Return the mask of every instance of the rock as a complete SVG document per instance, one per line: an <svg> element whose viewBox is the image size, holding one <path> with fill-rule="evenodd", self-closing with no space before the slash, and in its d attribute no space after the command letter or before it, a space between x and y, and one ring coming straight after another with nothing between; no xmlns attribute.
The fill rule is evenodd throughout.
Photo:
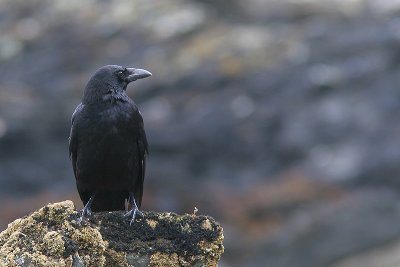
<svg viewBox="0 0 400 267"><path fill-rule="evenodd" d="M179 215L168 212L144 212L144 219L138 220L131 227L124 217L122 211L94 213L89 219L79 225L78 220L80 215L76 210L73 202L68 200L60 203L49 204L27 216L10 223L7 229L0 233L0 266L104 266L216 266L223 251L223 229L214 219L208 216L187 214Z"/></svg>

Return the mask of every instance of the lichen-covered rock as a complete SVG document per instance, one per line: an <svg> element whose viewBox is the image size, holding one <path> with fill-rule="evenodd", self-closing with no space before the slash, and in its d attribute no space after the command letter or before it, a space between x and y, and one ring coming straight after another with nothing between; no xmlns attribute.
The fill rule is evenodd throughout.
<svg viewBox="0 0 400 267"><path fill-rule="evenodd" d="M50 204L34 212L30 215L10 223L7 229L0 233L0 266L69 266L73 267L90 266L216 266L223 251L223 228L209 216L183 215L178 215L171 213L144 212L144 219L138 220L130 227L129 221L123 218L123 211L94 213L90 219L78 224L79 215L71 201L65 201L58 203Z"/></svg>

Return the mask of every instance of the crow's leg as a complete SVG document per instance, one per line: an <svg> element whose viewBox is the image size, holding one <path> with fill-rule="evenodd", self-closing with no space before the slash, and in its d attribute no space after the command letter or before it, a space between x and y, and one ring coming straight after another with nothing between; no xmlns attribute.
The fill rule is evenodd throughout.
<svg viewBox="0 0 400 267"><path fill-rule="evenodd" d="M134 223L136 215L138 215L142 217L143 218L144 216L142 212L138 209L134 196L135 195L131 192L130 191L129 198L129 203L131 207L131 209L123 216L125 217L129 217L130 219L130 226Z"/></svg>
<svg viewBox="0 0 400 267"><path fill-rule="evenodd" d="M81 212L81 216L78 220L79 223L82 222L85 217L90 217L92 212L91 210L91 206L93 202L95 195L96 194L92 194L92 195L89 200L84 207Z"/></svg>

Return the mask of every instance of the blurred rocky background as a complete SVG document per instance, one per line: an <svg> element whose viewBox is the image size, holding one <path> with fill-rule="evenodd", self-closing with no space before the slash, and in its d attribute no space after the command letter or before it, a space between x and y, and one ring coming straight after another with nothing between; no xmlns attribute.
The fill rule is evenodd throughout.
<svg viewBox="0 0 400 267"><path fill-rule="evenodd" d="M137 82L127 91L141 108L150 145L143 209L191 214L196 206L201 214L212 215L225 228L225 251L220 266L325 267L400 267L400 89L400 0L235 0L229 1L185 0L85 1L74 0L46 1L0 0L0 226L3 230L9 222L50 202L72 199L81 208L68 155L68 140L71 113L80 101L85 84L94 71L102 65L111 64L145 68L154 73L151 78Z"/></svg>

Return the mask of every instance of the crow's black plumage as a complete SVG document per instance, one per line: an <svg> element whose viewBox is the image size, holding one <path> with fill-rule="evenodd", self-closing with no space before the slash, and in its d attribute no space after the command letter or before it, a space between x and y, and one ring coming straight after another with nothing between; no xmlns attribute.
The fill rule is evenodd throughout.
<svg viewBox="0 0 400 267"><path fill-rule="evenodd" d="M69 152L72 163L79 195L85 206L81 216L90 215L91 211L109 211L125 209L125 200L128 199L131 209L128 214L133 222L136 214L139 210L142 201L147 149L147 142L141 114L133 101L126 93L126 88L129 83L135 80L151 76L151 73L145 70L132 68L125 68L114 65L108 65L97 70L86 86L82 101L75 110L72 116L72 124L69 141Z"/></svg>

